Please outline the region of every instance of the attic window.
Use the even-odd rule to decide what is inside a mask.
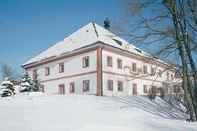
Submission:
[[[154,56],[153,57],[153,58],[158,59],[160,59],[158,57]]]
[[[116,43],[122,46],[122,42],[116,39],[113,39]]]
[[[136,51],[140,53],[141,53],[143,52],[139,49],[135,48]]]

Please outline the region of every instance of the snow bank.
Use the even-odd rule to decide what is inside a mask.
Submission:
[[[160,99],[154,102],[151,101],[146,98],[142,97],[107,97],[85,96],[47,96],[43,94],[35,93],[37,94],[20,95],[12,97],[9,99],[0,99],[0,121],[1,125],[0,127],[0,131],[58,131],[145,131],[197,131],[197,123],[189,123],[184,121],[183,118],[187,116],[182,112],[172,107]]]

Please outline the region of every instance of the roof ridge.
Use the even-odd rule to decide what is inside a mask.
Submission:
[[[93,27],[97,37],[98,39],[99,35],[98,32],[96,28],[95,22],[92,22]]]

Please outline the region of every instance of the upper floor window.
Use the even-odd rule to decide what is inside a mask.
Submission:
[[[117,65],[118,69],[122,69],[122,60],[121,59],[117,59]]]
[[[148,73],[148,69],[146,65],[144,65],[143,68],[143,73],[146,74]]]
[[[85,92],[89,91],[90,85],[90,81],[88,80],[83,80],[83,92]]]
[[[50,68],[49,67],[45,67],[45,74],[46,76],[50,75]]]
[[[59,66],[59,73],[63,73],[64,71],[64,63],[60,63]]]
[[[107,56],[107,66],[112,67],[112,62],[113,64],[112,60],[112,57],[111,56]]]
[[[162,71],[163,70],[159,69],[158,74],[159,77],[162,77]]]
[[[113,80],[108,80],[107,83],[108,90],[113,91]]]
[[[175,75],[171,74],[171,80],[174,80],[174,76]]]
[[[132,63],[132,71],[135,72],[137,71],[137,64],[136,63]]]
[[[75,84],[76,83],[72,82],[70,84],[70,93],[74,93],[75,91]]]
[[[123,82],[122,81],[118,81],[118,91],[123,91]]]
[[[169,80],[169,72],[167,72],[167,80]]]
[[[37,70],[35,68],[33,71],[33,78],[32,76],[33,80],[37,79],[38,74],[37,76]]]
[[[156,68],[152,67],[151,68],[151,76],[154,76],[156,73]]]
[[[89,56],[86,56],[82,58],[82,62],[83,68],[89,67]]]

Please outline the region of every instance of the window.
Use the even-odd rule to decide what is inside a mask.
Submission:
[[[158,74],[159,77],[162,77],[162,70],[159,69]]]
[[[162,88],[160,87],[159,87],[156,89],[157,91],[156,90],[157,94],[161,93]]]
[[[107,57],[107,66],[112,67],[112,57],[108,56]]]
[[[51,68],[47,67],[45,69],[45,74],[46,76],[50,75],[50,69]]]
[[[122,81],[118,81],[118,91],[121,91],[122,93],[123,89],[123,82]]]
[[[174,76],[175,75],[171,74],[171,80],[174,80]]]
[[[122,69],[122,60],[121,59],[117,59],[117,65],[118,69]]]
[[[90,81],[88,80],[84,80],[83,83],[83,92],[85,92],[89,91]]]
[[[37,76],[37,70],[35,70],[37,69],[33,70],[33,80],[37,79],[38,74]]]
[[[146,65],[144,65],[143,68],[143,73],[146,74],[148,73],[148,70]]]
[[[71,82],[70,85],[70,93],[74,93],[75,91],[75,86],[74,82]]]
[[[89,67],[89,56],[85,56],[84,58],[83,56],[82,62],[83,68]]]
[[[64,93],[65,95],[65,88],[64,84],[60,84],[59,87],[59,94],[63,95]]]
[[[59,66],[59,73],[63,73],[64,71],[64,63],[60,63]]]
[[[151,68],[151,76],[154,76],[156,72],[156,68],[152,67]]]
[[[113,91],[113,80],[108,80],[108,86],[107,84],[108,90]]]
[[[167,80],[169,80],[169,72],[167,72]]]
[[[44,93],[45,91],[44,85],[40,85],[40,91]]]
[[[137,84],[134,83],[133,86],[133,95],[137,95]]]
[[[181,91],[180,87],[176,85],[174,85],[173,88],[173,92],[176,93],[180,93]]]
[[[143,89],[144,93],[148,93],[148,90],[147,85],[143,85]]]
[[[135,72],[137,71],[137,67],[136,63],[132,63],[132,71]]]

